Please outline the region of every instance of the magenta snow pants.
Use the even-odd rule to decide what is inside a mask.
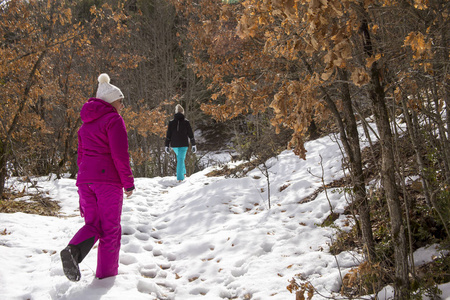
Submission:
[[[120,243],[121,239],[121,226],[120,224],[123,200],[123,193],[122,188],[108,184],[96,183],[94,184],[82,184],[78,186],[81,216],[84,216],[85,224],[75,235],[72,239],[69,244],[77,246],[81,252],[81,256],[79,262],[85,257],[97,240],[99,240],[96,276],[98,278],[103,278],[118,275]]]

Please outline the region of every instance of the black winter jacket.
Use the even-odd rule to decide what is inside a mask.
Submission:
[[[191,126],[189,122],[182,113],[176,113],[173,120],[169,121],[168,128],[166,136],[165,145],[167,147],[171,146],[172,147],[189,147],[189,142],[188,137],[193,147],[195,145],[195,141],[193,132]]]

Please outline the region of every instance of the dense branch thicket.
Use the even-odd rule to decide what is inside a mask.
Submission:
[[[125,109],[123,115],[129,130],[130,151],[135,176],[164,176],[173,172],[174,159],[166,157],[161,149],[168,119],[172,117],[174,104],[178,101],[185,106],[187,115],[195,125],[199,115],[195,101],[203,96],[202,87],[191,71],[187,69],[182,47],[177,38],[175,27],[179,20],[172,5],[164,0],[144,1],[109,1],[105,0],[53,1],[29,1],[14,0],[1,2],[0,9],[0,88],[1,92],[0,163],[0,186],[3,191],[6,176],[47,175],[51,173],[77,175],[76,152],[77,131],[81,123],[79,112],[84,102],[95,95],[98,74],[105,72],[110,75],[112,83],[120,87],[125,95]]]

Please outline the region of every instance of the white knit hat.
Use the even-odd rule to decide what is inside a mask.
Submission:
[[[184,108],[179,104],[177,104],[175,108],[175,113],[180,113],[184,114]]]
[[[110,78],[107,73],[102,73],[98,78],[99,85],[97,90],[96,97],[109,103],[111,103],[119,99],[125,98],[124,97],[124,96],[118,87],[115,86],[109,83],[110,82]]]

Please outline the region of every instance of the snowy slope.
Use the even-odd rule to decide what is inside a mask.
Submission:
[[[267,207],[267,180],[257,168],[242,178],[206,177],[213,167],[195,174],[179,184],[174,177],[158,178],[136,178],[136,192],[124,202],[122,221],[122,243],[118,276],[101,280],[95,279],[96,247],[80,265],[82,277],[77,283],[68,281],[62,271],[59,253],[83,223],[78,211],[78,197],[74,179],[46,180],[41,178],[38,185],[54,199],[58,200],[62,207],[61,217],[46,217],[20,213],[0,215],[0,230],[7,234],[0,235],[0,299],[69,299],[73,300],[108,299],[296,299],[285,287],[296,274],[302,274],[323,296],[338,295],[341,279],[350,268],[359,264],[360,256],[355,253],[346,252],[335,257],[327,252],[335,230],[318,226],[329,214],[330,210],[326,195],[323,191],[313,201],[298,203],[322,186],[321,177],[328,183],[343,176],[339,146],[328,137],[307,143],[307,161],[301,160],[288,150],[267,162],[270,174],[272,208]],[[345,195],[327,190],[334,212],[342,213],[346,205]],[[437,252],[428,249],[420,253],[424,262]],[[334,223],[347,230],[345,215]],[[450,285],[444,287],[444,297],[450,297]],[[17,188],[21,188],[19,181],[11,181]],[[325,299],[316,292],[314,299]]]

